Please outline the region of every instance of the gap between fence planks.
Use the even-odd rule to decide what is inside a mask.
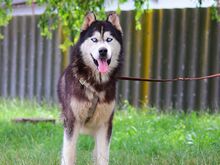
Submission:
[[[16,119],[12,119],[12,122],[19,123],[35,123],[33,124],[39,123],[43,123],[43,122],[47,123],[51,123],[55,124],[56,120],[55,119],[41,118],[14,118]]]

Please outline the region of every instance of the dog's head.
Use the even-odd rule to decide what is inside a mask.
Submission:
[[[118,66],[122,49],[122,33],[121,26],[120,24],[118,15],[114,13],[109,14],[107,17],[106,21],[100,21],[96,20],[94,13],[90,12],[85,17],[84,22],[82,26],[82,29],[79,40],[80,48],[80,53],[85,64],[91,68],[94,72],[100,73],[103,75],[111,73]]]

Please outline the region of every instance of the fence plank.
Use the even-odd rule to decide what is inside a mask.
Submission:
[[[29,99],[33,99],[34,95],[34,75],[35,61],[34,63],[35,57],[35,28],[36,24],[35,21],[36,17],[32,16],[30,16],[28,17],[29,21],[29,24],[30,28],[28,30],[28,35],[27,37],[28,41],[27,46],[28,44],[28,51],[27,49],[28,54],[27,57],[28,55],[27,72],[27,96]]]
[[[197,47],[198,30],[198,26],[199,22],[198,21],[199,19],[198,14],[198,10],[191,9],[187,9],[187,18],[193,18],[191,19],[187,19],[187,29],[186,33],[187,37],[186,52],[185,65],[186,69],[185,72],[185,76],[190,77],[195,77],[196,75],[197,58],[198,54],[197,49],[194,48]],[[184,109],[191,111],[195,106],[195,100],[196,96],[195,87],[195,81],[190,81],[185,83],[184,88],[186,89],[184,95]]]
[[[135,26],[134,25],[132,31],[136,33],[132,33],[132,48],[130,64],[131,65],[130,69],[130,75],[136,77],[140,77],[141,66],[142,42],[142,31],[140,30],[137,31],[135,28]],[[140,82],[138,81],[136,81],[131,83],[131,89],[130,87],[131,93],[131,99],[130,101],[132,105],[136,106],[136,107],[140,105],[140,100],[141,102],[139,95],[140,97]],[[134,20],[132,23],[133,24],[135,24]]]
[[[161,69],[162,78],[166,79],[167,78],[172,78],[173,76],[173,61],[175,42],[174,43],[175,29],[175,10],[172,10],[172,12],[168,11],[170,10],[165,10],[164,15],[164,27],[163,25],[164,33],[163,48],[162,61],[161,65],[162,65]],[[165,84],[161,84],[161,107],[166,110],[167,108],[167,110],[172,108],[172,92],[173,94],[172,87],[173,83],[167,83]]]
[[[53,84],[52,87],[52,93],[53,101],[57,102],[58,98],[57,97],[57,83],[61,73],[61,52],[59,48],[60,43],[61,39],[61,29],[59,26],[58,32],[54,32],[54,36],[53,49],[52,49],[53,51],[52,56],[54,61],[53,64],[54,68],[53,66],[52,74],[53,78],[52,83]]]
[[[184,65],[184,61],[186,49],[186,9],[180,10],[180,9],[175,13],[177,14],[176,18],[178,18],[176,24],[177,31],[176,34],[178,34],[175,41],[176,43],[176,52],[174,58],[174,59],[176,66],[174,66],[174,73],[175,77],[183,77],[184,75],[185,66]],[[182,110],[183,108],[183,92],[184,94],[183,82],[180,81],[175,83],[174,84],[173,91],[174,89],[173,98],[173,104],[174,108],[178,110]]]
[[[20,24],[19,29],[19,40],[20,38],[19,45],[19,52],[18,57],[19,55],[19,81],[18,89],[19,95],[18,95],[20,99],[23,99],[25,95],[25,89],[26,85],[25,81],[26,71],[26,48],[27,27],[26,21],[27,17],[21,17],[23,16],[19,17],[18,16]]]
[[[11,27],[11,31],[12,31],[10,39],[13,41],[11,45],[11,61],[10,66],[11,68],[10,73],[11,71],[10,76],[10,97],[14,98],[15,97],[17,96],[16,89],[17,85],[16,87],[17,81],[17,67],[18,69],[17,62],[18,58],[17,57],[18,51],[17,53],[18,47],[18,35],[17,37],[18,32],[17,28],[14,28],[18,26],[17,17],[16,17],[14,18],[13,18]]]
[[[8,77],[9,71],[8,66],[9,60],[8,62],[9,58],[9,53],[8,49],[9,45],[9,29],[6,27],[4,27],[3,31],[4,39],[3,43],[3,47],[2,58],[3,56],[2,63],[2,87],[1,85],[2,91],[2,96],[4,97],[8,97]]]
[[[198,47],[199,47],[198,51],[199,55],[198,56],[198,60],[197,75],[201,76],[208,75],[208,66],[209,46],[210,28],[210,10],[203,9],[200,13],[200,21],[199,27],[200,27],[198,39],[199,44]],[[197,81],[197,96],[196,105],[195,109],[206,109],[207,107],[207,96],[208,90],[207,88],[208,80]]]
[[[42,101],[43,94],[42,90],[43,92],[43,83],[42,85],[43,77],[43,52],[44,44],[43,40],[44,41],[41,35],[40,34],[40,29],[37,29],[37,49],[36,58],[37,62],[36,67],[36,73],[35,71],[36,77],[36,98],[38,102]]]
[[[144,20],[142,24],[143,34],[143,51],[142,49],[143,54],[141,63],[142,67],[141,73],[141,77],[149,78],[151,74],[151,64],[152,54],[153,36],[153,16],[154,12],[152,11],[150,11],[146,13],[143,19]],[[143,105],[147,105],[149,101],[149,83],[142,83],[141,86],[141,100]]]
[[[51,66],[52,54],[52,41],[50,39],[46,39],[45,43],[46,41],[45,53],[43,57],[44,59],[44,67],[43,65],[44,71],[44,97],[46,101],[50,101],[51,97],[51,70],[52,64]],[[54,39],[54,36],[52,36],[52,39]]]
[[[162,34],[163,22],[163,10],[159,10],[155,12],[153,17],[154,23],[154,35],[153,33],[155,40],[154,38],[153,46],[152,71],[152,77],[160,79],[161,77],[161,58],[163,50],[162,49],[162,44],[163,38]],[[153,84],[152,82],[150,93],[151,93],[150,104],[151,105],[156,107],[160,107],[160,99],[161,85],[162,84],[158,83]]]
[[[209,65],[209,74],[212,74],[220,72],[219,61],[220,63],[220,43],[219,45],[220,39],[220,24],[216,22],[212,22],[211,26],[212,26],[211,36],[209,41],[211,42],[209,43],[217,43],[215,44],[211,44],[210,46]],[[208,97],[207,95],[209,107],[212,113],[213,112],[217,112],[219,108],[219,96],[219,79],[210,79],[208,85]]]
[[[123,30],[124,36],[123,34],[124,46],[124,61],[122,73],[124,75],[130,75],[130,70],[131,64],[130,66],[131,52],[132,44],[131,35],[130,35],[132,31],[131,29],[132,27],[130,23],[132,21],[133,17],[133,16],[132,12],[122,12],[122,19],[125,20],[124,24],[122,24]],[[128,81],[120,81],[121,85],[120,87],[119,85],[119,89],[121,89],[121,92],[119,94],[119,99],[124,99],[128,100],[130,96],[129,90],[130,82]]]

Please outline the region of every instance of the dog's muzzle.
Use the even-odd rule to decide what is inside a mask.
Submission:
[[[105,48],[100,48],[99,51],[99,58],[97,59],[94,58],[92,54],[91,55],[92,58],[94,62],[97,67],[98,71],[101,73],[107,73],[109,70],[109,66],[111,62],[111,57],[109,60],[108,57],[108,50]]]

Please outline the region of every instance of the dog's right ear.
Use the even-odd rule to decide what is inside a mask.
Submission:
[[[96,22],[96,18],[94,13],[92,12],[88,12],[85,17],[84,20],[83,24],[81,28],[82,31],[87,29],[95,20]]]

